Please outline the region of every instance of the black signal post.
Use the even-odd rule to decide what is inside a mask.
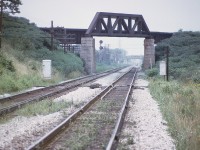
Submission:
[[[166,80],[169,81],[169,49],[168,45],[165,49],[166,59]]]
[[[54,36],[53,38],[54,34],[53,23],[53,21],[51,21],[51,50],[53,50],[53,40]]]
[[[2,32],[3,18],[3,0],[1,0],[0,5],[1,5],[0,8],[1,9],[0,12],[1,13],[0,16],[0,50],[2,46]]]

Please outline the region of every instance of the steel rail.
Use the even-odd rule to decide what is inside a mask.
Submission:
[[[37,92],[42,90],[47,89],[53,88],[57,86],[62,86],[66,84],[67,84],[83,79],[91,77],[98,75],[105,74],[113,71],[114,72],[119,70],[123,68],[124,67],[110,70],[104,72],[91,75],[84,76],[79,78],[68,80],[64,82],[57,84],[48,86],[40,89],[36,89],[31,91],[26,91],[21,93],[15,94],[14,95],[2,98],[0,98],[0,103],[3,102],[11,100],[17,98],[18,96],[30,94],[34,92],[36,93]]]
[[[130,97],[133,86],[135,79],[137,71],[135,72],[130,85],[129,90],[126,97],[124,104],[120,112],[119,117],[116,124],[111,137],[109,142],[106,148],[106,150],[112,150],[116,149],[117,143],[119,139],[119,135],[118,135],[123,125],[124,119],[125,119],[125,115],[127,110]]]
[[[91,99],[83,106],[71,115],[65,119],[62,123],[55,127],[55,128],[45,135],[40,139],[31,145],[27,150],[32,150],[43,149],[45,145],[47,145],[52,141],[54,137],[60,133],[68,128],[72,122],[73,122],[85,112],[86,112],[91,105],[92,105],[109,91],[112,89],[114,84],[116,83],[124,76],[132,70],[132,68],[118,78],[112,83],[108,86],[100,93],[98,95]]]
[[[58,94],[70,89],[74,88],[78,86],[94,80],[101,77],[105,76],[111,73],[113,73],[123,68],[117,68],[119,69],[115,69],[93,75],[86,76],[75,79],[69,80],[65,82],[60,83],[60,84],[49,86],[45,88],[35,90],[22,93],[18,94],[19,95],[14,95],[10,97],[6,97],[5,99],[0,99],[0,103],[13,100],[16,98],[18,98],[20,96],[25,96],[27,95],[36,93],[40,91],[49,90],[57,87],[66,85],[74,82],[81,81],[83,79],[92,78],[92,79],[77,83],[68,87],[65,87],[61,89],[59,89],[55,91],[46,93],[42,95],[39,95],[39,97],[35,97],[24,100],[15,104],[11,104],[11,105],[0,109],[0,116],[14,111],[19,108],[20,108],[28,103],[35,101],[35,102],[38,101],[42,100],[46,98],[51,97],[56,94]]]

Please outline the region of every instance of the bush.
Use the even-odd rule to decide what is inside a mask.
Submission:
[[[0,55],[0,75],[2,75],[3,71],[4,70],[8,70],[12,72],[16,71],[15,70],[14,66],[12,65],[12,61],[8,60],[1,54]]]
[[[82,73],[83,73],[84,69],[83,67],[83,63],[81,59],[74,54],[72,53],[66,53],[64,54],[62,50],[51,51],[46,48],[42,48],[44,49],[41,49],[33,51],[26,51],[24,52],[24,56],[29,58],[30,57],[40,62],[42,62],[42,60],[48,59],[52,60],[52,66],[60,72],[62,72],[62,75],[63,73],[65,77],[69,76],[67,75],[74,71],[78,71]]]
[[[146,73],[148,77],[152,77],[157,76],[159,72],[157,68],[151,68],[153,69],[146,70]]]
[[[26,89],[33,86],[40,86],[49,85],[50,83],[50,81],[41,80],[43,79],[39,76],[35,74],[27,75],[17,75],[16,73],[7,71],[3,71],[5,72],[0,76],[0,94],[6,93],[9,92],[15,92],[21,90]]]
[[[196,84],[200,84],[200,71],[195,74],[193,74],[192,79]]]

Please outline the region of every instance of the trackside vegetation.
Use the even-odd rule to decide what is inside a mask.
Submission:
[[[54,51],[49,50],[50,48],[50,35],[41,31],[34,23],[30,23],[28,19],[19,17],[14,17],[4,13],[3,20],[3,24],[2,47],[0,53],[0,94],[8,92],[13,92],[21,90],[26,89],[33,86],[44,86],[55,83],[59,81],[68,79],[78,77],[84,74],[83,62],[79,57],[72,53],[64,53],[60,47],[59,49],[58,41],[54,40]],[[42,60],[47,59],[52,60],[52,65],[53,69],[52,74],[52,80],[44,80],[42,77]]]
[[[73,53],[68,52],[64,53],[63,49],[59,46],[59,42],[55,40],[53,42],[54,47],[52,48],[55,50],[51,50],[51,39],[49,34],[42,31],[37,27],[35,23],[31,23],[28,19],[21,17],[15,17],[5,13],[3,15],[3,25],[2,32],[3,30],[2,39],[2,46],[0,49],[0,94],[8,93],[18,91],[29,88],[35,86],[45,86],[56,83],[60,81],[69,79],[79,77],[86,74],[84,70],[84,64],[80,57]],[[42,77],[42,60],[47,59],[52,60],[52,80],[44,80]],[[112,63],[108,64],[101,63],[97,63],[97,72],[103,71],[122,66],[121,64]]]
[[[176,81],[172,81],[168,82],[161,80],[151,80],[150,85],[150,90],[152,95],[158,102],[164,117],[168,123],[169,131],[174,139],[175,139],[175,142],[177,150],[199,150],[200,148],[200,93],[200,86],[199,84],[189,83],[181,83]]]
[[[150,83],[149,87],[152,95],[158,102],[164,117],[168,123],[169,128],[169,132],[170,132],[175,141],[176,147],[177,150],[199,150],[200,148],[200,84],[200,32],[184,32],[181,30],[176,33],[169,39],[164,40],[156,46],[156,60],[158,61],[164,59],[164,47],[169,46],[170,50],[169,56],[169,69],[170,81],[168,82],[165,81],[158,76],[159,70],[158,65],[151,70],[147,70],[147,74],[150,78]]]
[[[164,59],[165,57],[164,47],[169,46],[169,70],[170,78],[182,81],[192,81],[196,83],[200,83],[200,32],[194,32],[188,31],[183,32],[181,29],[179,32],[174,33],[174,34],[171,38],[164,40],[156,46],[156,60],[157,62]]]

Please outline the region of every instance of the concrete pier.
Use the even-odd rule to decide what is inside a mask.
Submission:
[[[96,71],[96,66],[95,51],[95,39],[91,37],[82,37],[81,40],[81,44],[80,57],[83,59],[84,63],[85,71],[89,74],[95,73]]]
[[[151,66],[155,65],[155,52],[154,39],[145,39],[144,42],[144,54],[143,67],[144,69],[148,69],[152,67]]]

